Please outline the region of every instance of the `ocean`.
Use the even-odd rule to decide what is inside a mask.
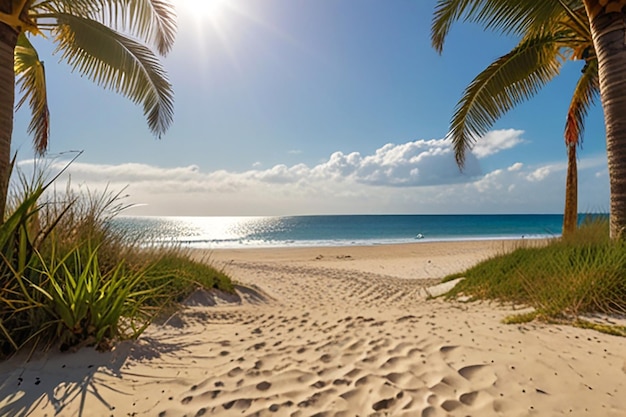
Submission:
[[[228,248],[290,247],[325,246],[377,245],[398,243],[467,240],[540,238],[560,236],[563,216],[554,214],[521,214],[517,215],[339,215],[252,217],[117,217],[111,220],[111,226],[133,239],[138,239],[145,244],[177,244],[190,247],[215,249]]]

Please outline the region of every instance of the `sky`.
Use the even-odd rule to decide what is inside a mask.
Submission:
[[[449,142],[445,140],[451,117],[464,89],[479,72],[514,46],[517,39],[504,37],[469,23],[458,23],[450,33],[441,56],[430,45],[430,27],[436,0],[172,0],[177,10],[178,30],[175,47],[162,61],[175,91],[175,122],[160,140],[151,135],[140,107],[125,98],[100,88],[64,64],[49,40],[33,39],[46,68],[51,119],[51,136],[48,160],[36,163],[55,173],[78,151],[83,152],[67,169],[73,186],[91,194],[107,190],[127,195],[123,202],[133,205],[125,215],[205,216],[339,214],[388,214],[563,213],[566,159],[563,131],[567,109],[582,63],[567,63],[558,77],[532,99],[509,112],[473,148],[464,171],[457,169]],[[587,119],[583,146],[579,153],[579,213],[609,211],[609,191],[603,118],[599,100]],[[32,142],[26,131],[30,115],[26,107],[16,113],[12,145],[22,170],[33,165]]]

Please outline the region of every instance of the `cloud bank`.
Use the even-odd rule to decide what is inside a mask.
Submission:
[[[523,131],[509,129],[489,132],[468,155],[465,170],[459,171],[449,141],[442,139],[413,141],[401,144],[385,144],[370,155],[336,152],[315,166],[300,164],[289,166],[280,164],[267,169],[260,169],[258,164],[251,170],[240,172],[220,170],[204,172],[198,165],[170,168],[132,163],[117,165],[103,165],[74,162],[67,171],[74,186],[92,191],[108,189],[116,191],[128,186],[129,203],[137,204],[127,214],[140,215],[264,215],[350,213],[491,213],[558,212],[562,210],[566,167],[564,163],[527,166],[521,161],[489,172],[482,172],[480,160],[524,143]],[[582,160],[580,164],[581,211],[606,210],[602,202],[608,202],[608,184],[605,158]],[[51,169],[61,169],[66,161],[51,162]],[[19,166],[26,168],[32,165],[32,161],[22,161]]]

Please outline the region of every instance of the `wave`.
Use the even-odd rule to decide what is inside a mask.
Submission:
[[[399,244],[468,241],[505,240],[532,239],[540,239],[553,238],[558,236],[551,234],[532,234],[530,235],[510,235],[438,237],[431,238],[425,237],[418,239],[413,238],[409,239],[404,238],[396,239],[359,239],[307,240],[272,240],[250,239],[169,239],[155,240],[144,243],[148,246],[153,245],[180,245],[186,247],[197,249],[233,249],[270,248],[325,247],[350,246],[370,246]]]
[[[539,238],[559,236],[563,217],[559,215],[345,215],[335,216],[241,217],[124,217],[114,219],[110,224],[130,239],[148,245],[161,244],[213,249],[226,248],[295,247],[325,246],[376,245],[420,242]]]

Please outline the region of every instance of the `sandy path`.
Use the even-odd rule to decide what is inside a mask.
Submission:
[[[233,277],[266,293],[266,301],[245,297],[241,305],[190,306],[164,326],[151,326],[138,343],[125,343],[111,353],[97,354],[87,349],[71,355],[54,354],[28,364],[12,362],[0,364],[0,415],[169,416],[516,416],[626,416],[626,339],[564,326],[548,326],[533,323],[521,326],[503,325],[500,321],[512,310],[485,304],[424,300],[422,287],[434,283],[427,273],[406,276],[430,266],[450,272],[499,248],[485,242],[454,248],[368,248],[350,248],[212,253],[213,262],[223,263]]]

